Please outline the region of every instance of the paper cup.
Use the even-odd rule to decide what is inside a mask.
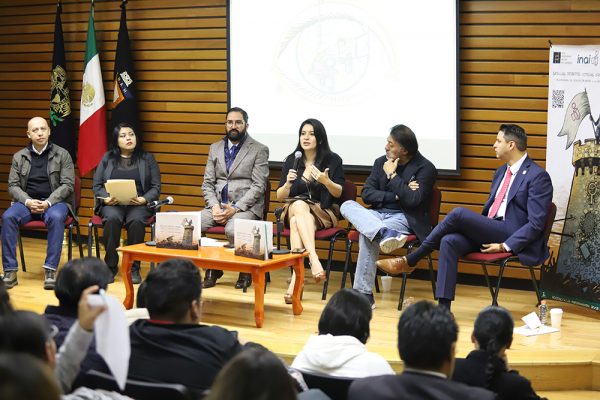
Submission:
[[[562,318],[563,314],[563,310],[559,308],[554,308],[550,310],[551,320],[551,324],[553,328],[561,328]]]
[[[386,292],[390,292],[391,288],[392,281],[392,277],[390,276],[382,276],[381,278],[383,291]]]

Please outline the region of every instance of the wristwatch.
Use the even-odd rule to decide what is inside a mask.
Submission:
[[[394,175],[397,173],[394,171],[389,174],[387,174],[387,178],[390,179],[392,179],[393,175]]]
[[[236,214],[240,212],[241,211],[237,206],[233,205],[233,207],[235,210],[235,212]]]

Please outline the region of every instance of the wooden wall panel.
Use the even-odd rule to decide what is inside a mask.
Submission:
[[[598,44],[600,1],[460,1],[460,107],[461,177],[441,176],[437,182],[443,193],[442,217],[455,207],[462,206],[480,212],[490,189],[493,172],[501,163],[494,158],[492,146],[499,125],[504,122],[521,124],[529,134],[529,155],[545,166],[548,70],[548,40],[558,44]],[[176,196],[177,210],[197,210],[204,206],[201,186],[209,145],[222,137],[227,106],[227,75],[226,0],[178,0],[167,2],[156,0],[132,1],[128,5],[128,22],[139,93],[140,114],[146,149],[155,153],[163,175],[163,194]],[[13,2],[0,2],[0,204],[0,214],[8,207],[7,179],[12,155],[28,142],[25,134],[27,120],[37,114],[47,118],[56,1],[47,0],[22,0],[18,5]],[[64,0],[62,16],[71,100],[77,136],[84,51],[90,1]],[[107,100],[112,98],[111,83],[120,15],[119,1],[96,1],[95,23]],[[91,173],[83,178],[81,221],[84,227],[92,214]],[[281,171],[273,168],[269,174],[272,185],[271,212],[278,206],[274,193]],[[357,183],[359,193],[367,177],[366,173],[348,172],[347,177]],[[514,265],[505,275],[528,279],[528,271]],[[464,264],[460,271],[481,274],[480,267]],[[336,247],[334,260],[343,260],[344,247],[340,242]],[[320,245],[320,256],[326,257],[326,246]]]

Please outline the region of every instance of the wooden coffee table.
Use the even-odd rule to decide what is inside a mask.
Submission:
[[[258,328],[262,327],[264,320],[264,297],[265,273],[271,271],[292,266],[296,274],[296,278],[292,298],[293,311],[294,315],[300,315],[303,309],[300,299],[301,287],[305,275],[304,258],[308,253],[302,254],[273,255],[273,259],[265,261],[254,260],[250,258],[235,256],[233,250],[227,251],[221,247],[204,247],[197,251],[187,250],[164,249],[142,244],[121,247],[116,250],[123,253],[121,272],[124,280],[126,295],[123,305],[128,309],[133,308],[134,291],[131,279],[131,268],[134,260],[160,263],[171,258],[186,258],[193,262],[198,268],[203,268],[246,273],[251,273],[255,292],[255,321]]]

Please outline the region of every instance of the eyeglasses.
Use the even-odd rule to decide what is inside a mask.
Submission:
[[[239,120],[237,121],[229,121],[229,120],[225,122],[226,126],[231,127],[234,125],[238,127],[243,127],[244,125],[244,121]]]
[[[58,327],[55,325],[51,325],[49,328],[48,339],[54,339],[58,333],[59,331]]]

